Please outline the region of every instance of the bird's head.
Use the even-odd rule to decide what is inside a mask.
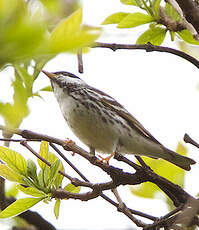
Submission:
[[[86,85],[86,83],[81,79],[77,76],[76,75],[69,72],[64,71],[54,72],[49,72],[42,70],[43,73],[51,80],[51,84],[54,91],[55,87],[56,87],[64,89],[65,87],[65,89],[74,87],[75,88],[80,87]]]

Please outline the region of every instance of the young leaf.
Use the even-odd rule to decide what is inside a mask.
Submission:
[[[62,52],[70,50],[74,50],[87,45],[91,44],[94,40],[98,38],[101,30],[98,28],[86,26],[81,26],[82,20],[82,11],[83,10],[79,9],[67,18],[59,23],[55,29],[53,31],[51,35],[50,46],[51,52],[53,53]]]
[[[54,181],[54,185],[56,189],[57,188],[60,186],[63,179],[63,176],[59,173],[57,173],[57,175]],[[53,154],[49,152],[49,162],[53,164],[55,162],[58,160],[59,160],[58,157]],[[64,172],[64,169],[62,164],[60,160],[59,170],[63,172]]]
[[[56,219],[58,219],[60,207],[60,199],[57,199],[54,207],[54,212]]]
[[[53,184],[58,174],[58,172],[60,165],[60,160],[59,160],[55,161],[55,162],[51,164],[50,168],[49,179],[47,187],[48,185],[48,187]]]
[[[48,148],[48,142],[44,141],[42,141],[40,146],[40,150],[39,155],[45,159],[46,160],[48,160],[49,153]],[[38,163],[41,169],[44,170],[47,165],[42,161],[39,159],[38,158]]]
[[[136,1],[134,0],[120,0],[121,3],[128,5],[132,5],[137,6]]]
[[[169,17],[175,21],[179,21],[181,18],[177,11],[173,8],[173,6],[167,3],[166,3],[165,7],[166,13]]]
[[[31,178],[35,181],[37,181],[37,168],[35,163],[30,159],[28,159],[27,162],[27,176]]]
[[[44,171],[42,170],[40,170],[37,177],[38,178],[38,182],[40,187],[44,187],[45,186],[44,183],[44,175],[43,177]],[[47,167],[46,166],[46,168],[47,168]]]
[[[11,187],[10,185],[8,189],[6,189],[5,194],[6,197],[16,197],[18,195],[19,191],[17,188],[17,184],[16,183],[12,183]]]
[[[80,9],[76,11],[71,15],[59,23],[58,25],[53,31],[51,35],[51,40],[55,40],[56,42],[63,38],[68,36],[72,36],[72,35],[77,33],[80,32],[81,28],[82,18],[82,9]]]
[[[182,30],[182,31],[177,32],[182,39],[186,42],[194,45],[199,45],[199,42],[194,39],[193,36],[190,31],[186,30]]]
[[[130,28],[138,26],[144,24],[152,22],[155,20],[152,16],[144,14],[137,12],[138,13],[133,13],[129,14],[125,17],[123,18],[125,19],[121,20],[117,27],[120,28]]]
[[[78,186],[77,187],[70,183],[71,184],[69,184],[64,187],[64,191],[65,190],[69,192],[75,193],[79,193],[81,188],[82,187]]]
[[[155,28],[151,28],[146,31],[137,39],[136,44],[145,44],[149,42],[154,45],[161,45],[164,40],[167,31],[164,28],[156,27]]]
[[[52,92],[52,88],[49,84],[49,86],[47,86],[39,90],[38,92],[43,91]]]
[[[27,174],[27,165],[25,159],[18,153],[6,147],[0,146],[0,159],[4,161],[8,166],[16,172],[20,174],[25,175]]]
[[[21,185],[17,185],[17,188],[24,193],[28,195],[30,195],[36,197],[45,197],[46,195],[44,192],[33,187],[25,187]]]
[[[171,41],[174,41],[175,37],[175,32],[171,31],[169,31],[170,35]]]
[[[0,164],[0,175],[8,180],[19,183],[24,183],[23,176],[19,174],[10,168],[6,165],[2,164]]]
[[[16,216],[27,210],[45,198],[24,198],[22,199],[16,200],[15,202],[10,205],[5,209],[1,212],[0,213],[0,218],[7,218]]]
[[[120,23],[120,21],[124,19],[129,13],[119,12],[114,14],[113,14],[109,16],[103,21],[102,25],[112,24],[116,24]]]
[[[32,96],[32,92],[33,80],[32,76],[30,76],[25,68],[20,66],[19,64],[15,64],[14,66],[15,70],[20,78],[21,78],[25,85],[25,88],[28,96]]]
[[[159,16],[159,11],[161,0],[155,0],[155,2],[153,6],[154,11],[157,18],[158,20]]]

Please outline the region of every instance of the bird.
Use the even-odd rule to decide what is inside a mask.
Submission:
[[[197,163],[192,159],[181,155],[167,148],[152,136],[150,132],[146,130],[142,124],[137,120],[119,103],[112,97],[98,89],[91,86],[74,74],[66,71],[50,72],[43,70],[42,71],[50,80],[53,91],[59,105],[64,118],[72,131],[80,140],[82,142],[89,147],[90,153],[95,154],[95,151],[102,153],[112,153],[113,156],[115,152],[123,154],[133,154],[139,156],[146,156],[154,158],[160,158],[170,162],[185,170],[191,170],[191,165]]]

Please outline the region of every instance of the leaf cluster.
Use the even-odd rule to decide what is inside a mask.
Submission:
[[[163,4],[162,0],[121,0],[122,4],[130,5],[138,8],[145,13],[138,12],[134,13],[130,13],[122,12],[115,13],[107,17],[102,24],[104,25],[111,24],[117,24],[117,28],[133,28],[140,25],[149,24],[149,28],[138,37],[136,43],[139,44],[145,44],[149,42],[154,45],[161,45],[165,38],[167,33],[169,33],[172,41],[173,41],[176,35],[186,42],[195,45],[199,45],[199,43],[194,39],[192,35],[188,30],[183,27],[183,23],[181,17],[175,9],[169,3],[165,3],[163,7],[162,4]]]
[[[14,128],[19,127],[24,118],[29,114],[28,100],[32,97],[37,96],[41,97],[40,92],[43,91],[52,91],[50,86],[43,88],[38,91],[34,92],[33,88],[35,81],[44,65],[51,59],[61,52],[73,52],[92,43],[100,34],[100,29],[83,25],[82,24],[82,10],[78,9],[68,17],[60,17],[60,13],[62,6],[60,2],[55,0],[49,1],[41,1],[36,10],[32,7],[28,1],[20,0],[2,0],[0,3],[0,44],[1,48],[0,53],[0,67],[3,68],[10,66],[14,68],[14,80],[12,80],[12,85],[14,92],[12,101],[5,102],[0,102],[0,114],[3,118],[6,126]]]
[[[39,153],[40,157],[49,162],[49,166],[38,158],[38,162],[39,169],[37,166],[31,159],[26,160],[22,155],[6,147],[0,146],[0,158],[4,163],[0,163],[0,176],[1,176],[10,181],[17,183],[17,189],[31,197],[19,199],[14,202],[0,213],[0,218],[6,218],[16,216],[30,208],[42,200],[47,204],[52,198],[52,192],[59,188],[62,186],[63,176],[59,172],[64,172],[63,166],[60,160],[53,154],[49,152],[48,147],[48,143],[42,140]],[[80,187],[76,187],[71,184],[67,184],[64,189],[69,192],[77,193],[80,191]],[[60,203],[60,199],[56,199],[54,211],[56,218],[58,218],[59,212]]]

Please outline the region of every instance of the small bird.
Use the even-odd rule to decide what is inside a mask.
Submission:
[[[95,154],[95,150],[101,153],[114,153],[116,152],[124,154],[142,155],[154,158],[161,158],[170,162],[186,170],[190,170],[191,169],[190,165],[195,164],[195,161],[166,148],[151,135],[127,110],[113,98],[107,94],[95,88],[90,86],[77,76],[69,72],[62,71],[58,72],[49,72],[42,70],[43,73],[50,79],[54,94],[60,106],[62,113],[68,125],[77,137],[90,148],[91,153]]]

